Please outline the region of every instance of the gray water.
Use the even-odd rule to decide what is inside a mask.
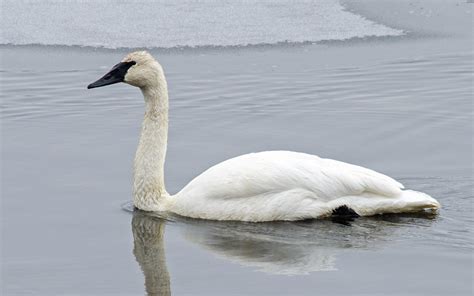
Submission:
[[[472,197],[472,91],[472,32],[465,25],[471,5],[460,1],[460,6],[428,6],[421,10],[416,1],[415,6],[399,11],[396,17],[370,12],[370,6],[347,6],[347,10],[383,17],[386,27],[403,30],[407,35],[309,44],[263,45],[254,47],[224,48],[149,49],[164,66],[170,89],[170,129],[166,171],[167,189],[173,194],[206,168],[230,157],[249,152],[276,149],[296,150],[365,166],[395,177],[408,188],[426,192],[439,200],[443,207],[438,215],[391,215],[357,219],[343,223],[332,220],[265,223],[214,222],[130,212],[132,162],[143,112],[143,102],[139,91],[127,85],[117,85],[86,91],[85,86],[99,77],[131,49],[103,49],[60,46],[6,45],[1,46],[2,218],[2,291],[5,295],[101,295],[105,294],[200,295],[426,295],[470,295],[473,289]],[[441,16],[420,21],[418,13],[426,14],[428,8]],[[451,23],[441,17],[446,14]],[[448,27],[457,30],[446,33]]]

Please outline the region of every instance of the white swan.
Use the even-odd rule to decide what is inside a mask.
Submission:
[[[92,88],[123,82],[140,88],[144,97],[146,108],[140,139],[134,162],[133,204],[138,208],[147,211],[166,211],[189,217],[216,220],[266,221],[283,220],[295,220],[324,217],[342,209],[347,212],[364,216],[386,213],[395,213],[421,211],[425,209],[436,210],[441,206],[436,200],[424,193],[403,189],[403,185],[389,177],[366,168],[302,153],[283,151],[271,151],[247,154],[225,161],[210,168],[194,179],[178,193],[172,197],[166,192],[164,181],[164,166],[167,143],[168,123],[168,96],[167,83],[161,66],[148,52],[140,51],[129,54],[106,75],[87,87]]]

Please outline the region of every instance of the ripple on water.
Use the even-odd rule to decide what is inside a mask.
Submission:
[[[361,68],[319,69],[303,72],[258,73],[254,71],[222,74],[218,78],[212,73],[203,73],[198,77],[170,74],[168,78],[172,82],[171,95],[171,109],[175,116],[191,120],[198,117],[205,117],[208,113],[231,112],[246,117],[278,115],[291,116],[309,112],[326,112],[343,113],[362,112],[369,116],[379,116],[383,114],[397,114],[409,124],[415,118],[421,118],[427,122],[431,122],[433,117],[465,121],[470,120],[472,114],[470,110],[471,74],[470,54],[463,53],[455,55],[434,56],[421,60],[403,60]],[[94,93],[94,99],[85,89],[86,81],[78,83],[83,80],[84,72],[76,70],[66,71],[35,72],[13,71],[9,70],[1,73],[3,93],[2,108],[3,117],[8,120],[64,116],[83,113],[85,115],[105,113],[110,111],[142,108],[140,100],[122,99],[127,96],[136,97],[136,92],[128,88],[108,88],[99,93]],[[104,73],[100,71],[85,71],[93,75],[99,76]]]

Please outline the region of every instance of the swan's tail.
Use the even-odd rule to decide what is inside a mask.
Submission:
[[[338,200],[338,205],[343,204],[352,209],[360,216],[368,216],[389,213],[405,213],[427,211],[436,212],[441,206],[438,201],[427,194],[421,192],[410,190],[403,190],[400,194],[394,197],[389,197],[366,193],[360,196],[349,196]]]
[[[398,199],[398,203],[403,203],[408,210],[416,211],[425,210],[433,210],[435,211],[441,208],[440,203],[435,199],[429,195],[422,192],[415,191],[411,190],[403,190],[402,193]]]

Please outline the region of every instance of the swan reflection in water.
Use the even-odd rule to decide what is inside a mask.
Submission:
[[[410,239],[414,226],[423,227],[430,226],[436,216],[428,213],[404,215],[387,215],[370,218],[360,218],[353,221],[342,220],[317,220],[294,222],[249,223],[241,222],[222,222],[192,219],[172,216],[164,217],[154,213],[137,210],[133,212],[132,227],[134,242],[134,254],[144,274],[146,291],[150,295],[170,295],[170,277],[166,264],[164,242],[165,222],[171,221],[182,230],[186,239],[208,250],[216,256],[265,273],[276,274],[301,275],[313,272],[337,270],[336,263],[337,255],[347,249],[359,248],[368,250],[380,248],[385,244],[401,238]],[[396,235],[399,229],[405,229],[402,236]]]
[[[132,225],[132,230],[134,241],[134,245],[133,252],[137,261],[141,268],[145,278],[145,288],[148,295],[171,295],[170,286],[170,278],[166,264],[163,235],[165,230],[165,220],[149,215],[145,212],[139,211],[133,212]]]

